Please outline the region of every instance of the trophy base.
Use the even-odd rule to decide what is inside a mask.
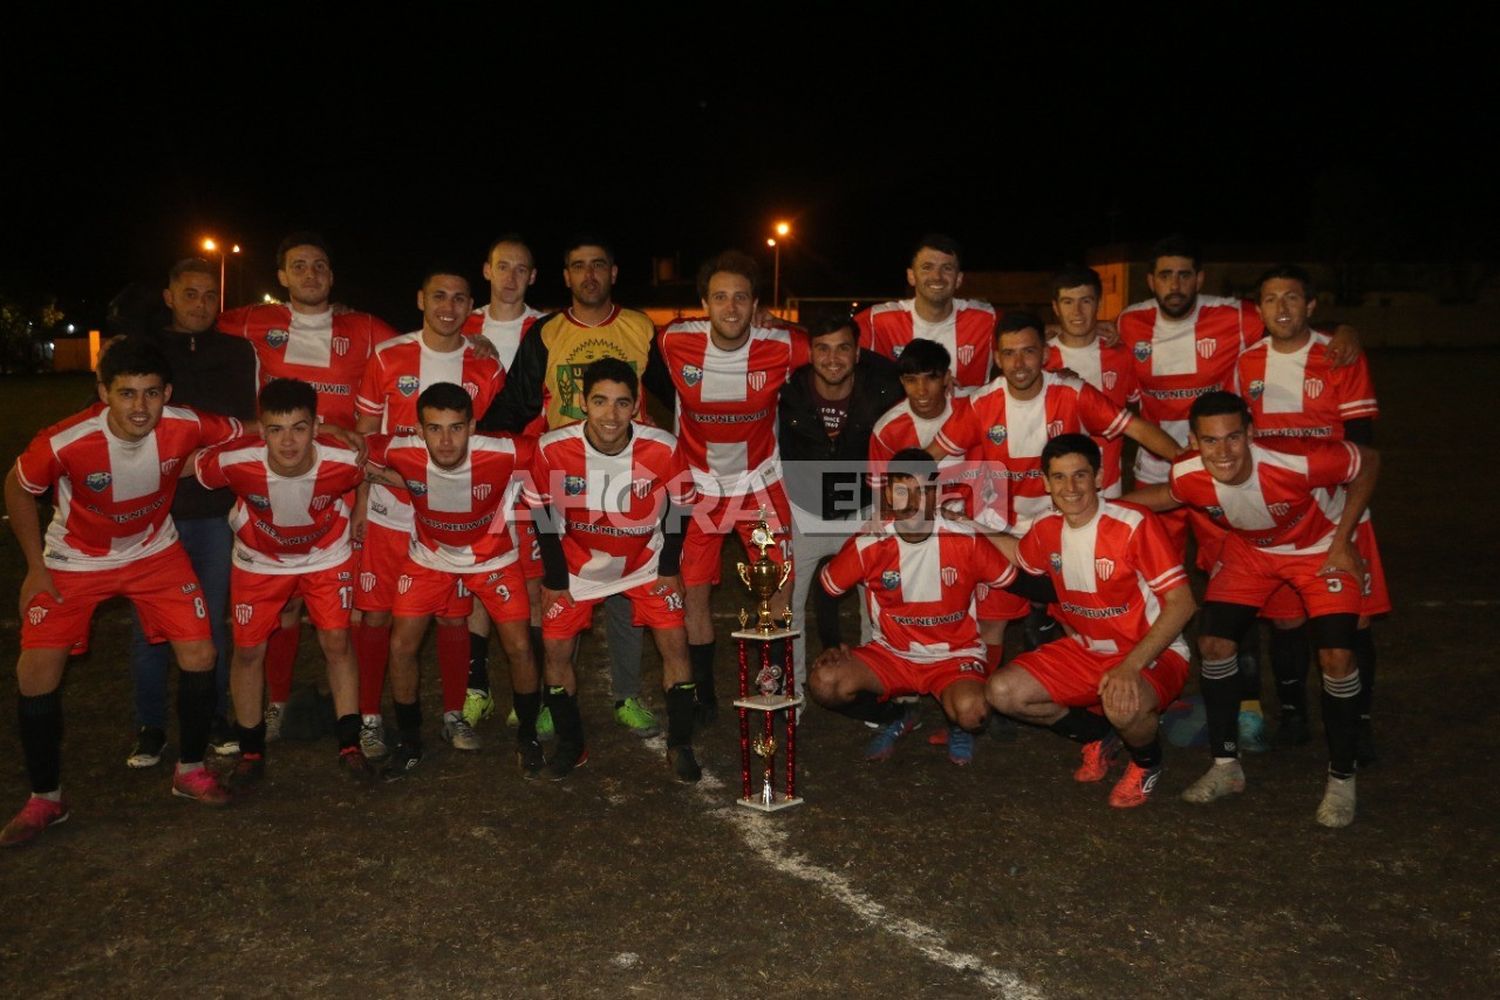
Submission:
[[[765,803],[759,798],[736,800],[739,805],[763,812],[772,812],[802,804],[804,800],[800,796],[788,798],[777,794],[769,805]]]
[[[745,640],[773,641],[780,639],[799,637],[803,633],[799,630],[787,628],[778,628],[763,632],[755,628],[748,628],[732,632],[732,637]]]
[[[783,695],[755,695],[733,700],[733,705],[738,708],[763,711],[775,711],[803,705],[804,698],[800,695],[795,698],[790,698]]]

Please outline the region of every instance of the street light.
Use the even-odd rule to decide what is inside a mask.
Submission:
[[[767,238],[767,246],[773,248],[773,293],[772,312],[780,308],[779,295],[779,266],[780,244],[776,238]],[[774,231],[777,236],[784,239],[790,235],[791,229],[790,224],[784,221],[779,221],[774,226]]]
[[[220,274],[219,291],[221,303],[226,295],[225,279],[226,257],[216,240],[210,237],[205,237],[201,243],[202,249],[209,253],[217,252],[220,259]],[[230,253],[237,255],[241,253],[241,246],[236,243],[231,246]]]

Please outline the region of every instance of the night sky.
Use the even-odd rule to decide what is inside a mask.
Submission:
[[[618,249],[621,301],[646,300],[649,259],[678,254],[686,271],[723,246],[761,248],[775,218],[790,218],[797,231],[783,253],[783,286],[790,294],[867,296],[901,292],[908,244],[924,230],[950,231],[967,247],[966,268],[1048,268],[1110,241],[1141,243],[1181,228],[1212,245],[1254,242],[1404,258],[1493,258],[1487,231],[1497,207],[1489,54],[1464,52],[1466,32],[1434,17],[1429,24],[1324,21],[1253,6],[1214,15],[1186,9],[966,15],[947,4],[911,5],[907,17],[876,20],[865,7],[706,7],[699,23],[647,21],[586,6],[583,21],[483,20],[426,3],[378,24],[264,9],[223,20],[177,5],[160,18],[102,21],[75,14],[7,33],[3,45],[5,174],[0,291],[31,306],[52,296],[84,318],[130,281],[154,282],[205,233],[243,243],[245,296],[276,290],[272,250],[285,231],[305,227],[321,230],[332,245],[339,300],[378,312],[403,329],[417,324],[413,292],[427,262],[453,259],[474,273],[493,234],[514,228],[530,236],[543,268],[534,301],[561,301],[559,251],[566,234],[583,229],[605,233]]]

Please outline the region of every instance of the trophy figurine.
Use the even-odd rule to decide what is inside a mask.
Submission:
[[[760,553],[749,564],[737,563],[738,575],[757,602],[754,614],[742,608],[738,614],[740,629],[732,634],[738,644],[739,678],[738,696],[734,701],[739,717],[741,757],[741,805],[768,812],[802,803],[795,786],[795,754],[796,712],[804,701],[796,690],[792,643],[801,633],[791,627],[792,615],[789,608],[775,618],[769,607],[771,598],[783,587],[793,571],[790,561],[780,567],[766,552],[776,543],[775,536],[766,520],[767,511],[761,507],[760,518],[751,530],[751,543]],[[777,791],[775,776],[775,755],[781,747],[775,737],[775,716],[779,712],[785,715],[785,790]],[[762,761],[762,780],[758,795],[753,791],[751,752]],[[751,740],[749,712],[763,712],[760,734]],[[754,680],[755,694],[751,694],[751,645],[759,649]],[[784,662],[774,662],[772,643],[783,639]]]

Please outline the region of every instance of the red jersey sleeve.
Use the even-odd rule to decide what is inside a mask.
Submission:
[[[222,454],[228,447],[237,446],[240,442],[231,442],[230,444],[212,447],[198,452],[194,465],[194,473],[200,485],[207,489],[220,489],[229,486],[229,481],[222,468],[220,460]]]
[[[527,466],[530,482],[523,487],[522,496],[526,503],[533,507],[541,507],[551,503],[550,482],[550,468],[545,449],[538,446],[531,449],[530,461]]]
[[[1016,577],[1016,568],[1005,558],[991,541],[982,535],[976,534],[974,538],[975,552],[976,580],[1002,588],[1008,584]]]
[[[356,397],[356,407],[359,413],[378,417],[383,415],[385,410],[383,384],[383,368],[377,354],[367,363]]]
[[[695,505],[701,498],[681,443],[680,439],[671,455],[669,477],[667,481],[668,496],[673,504],[682,507]]]
[[[1132,533],[1128,553],[1134,567],[1145,578],[1150,589],[1160,596],[1189,582],[1179,554],[1169,540],[1165,529],[1156,515],[1141,508],[1136,508],[1143,512],[1143,519]]]
[[[242,436],[244,432],[243,424],[236,418],[193,409],[199,428],[199,446],[207,447],[226,443]]]
[[[1339,416],[1341,420],[1346,421],[1363,418],[1376,418],[1379,414],[1377,401],[1366,355],[1360,354],[1353,363],[1342,368],[1331,368],[1332,377],[1338,381],[1340,391]]]
[[[867,308],[856,314],[853,319],[858,331],[858,346],[863,350],[873,350],[873,327],[871,310]]]
[[[1264,324],[1256,304],[1248,300],[1240,300],[1240,330],[1242,349],[1252,346],[1261,340],[1265,334]]]
[[[1036,532],[1032,531],[1021,538],[1018,548],[1019,569],[1033,576],[1042,576],[1047,574],[1047,554]]]
[[[1112,439],[1119,436],[1130,422],[1131,414],[1128,410],[1115,406],[1103,393],[1085,382],[1079,387],[1078,402],[1080,422],[1084,429],[1091,434]]]
[[[862,582],[864,577],[864,568],[858,544],[858,535],[847,540],[836,555],[825,566],[820,575],[820,581],[826,592],[833,596],[841,595]]]
[[[382,468],[387,467],[387,450],[392,439],[390,435],[384,434],[372,434],[365,437],[368,463]]]
[[[965,397],[956,397],[952,400],[950,415],[939,430],[934,439],[949,455],[962,455],[981,441],[983,433],[973,407]]]
[[[1349,442],[1328,442],[1311,449],[1307,455],[1307,474],[1308,484],[1313,487],[1330,487],[1345,484],[1357,477],[1362,466],[1361,458],[1357,447]]]
[[[51,445],[51,434],[45,430],[36,435],[26,449],[18,458],[15,465],[18,482],[29,494],[40,495],[57,483],[63,470]]]
[[[223,311],[219,314],[217,321],[217,327],[220,332],[233,336],[248,337],[248,319],[255,306],[244,306]]]

